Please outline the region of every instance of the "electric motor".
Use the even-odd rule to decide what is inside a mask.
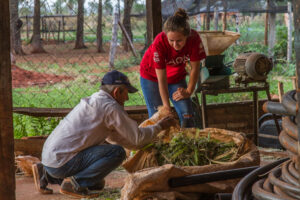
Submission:
[[[245,53],[241,54],[236,58],[234,62],[233,67],[237,75],[235,78],[235,82],[238,83],[247,83],[245,84],[252,82],[265,82],[267,78],[268,73],[269,73],[273,66],[272,61],[268,57],[263,54],[254,52],[248,52],[250,53]]]

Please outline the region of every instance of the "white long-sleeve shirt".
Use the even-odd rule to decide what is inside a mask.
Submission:
[[[153,139],[161,129],[160,125],[155,125],[142,128],[139,128],[137,122],[130,118],[122,106],[118,104],[116,100],[111,95],[104,91],[100,90],[89,97],[81,99],[80,103],[65,117],[53,131],[44,143],[42,154],[42,163],[46,166],[56,168],[60,167],[70,160],[79,152],[89,147],[102,144],[107,139],[116,143],[126,148],[135,149],[142,147],[152,141]]]

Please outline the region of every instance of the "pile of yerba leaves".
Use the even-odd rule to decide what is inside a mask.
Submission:
[[[238,149],[237,145],[233,142],[227,143],[216,140],[211,138],[209,133],[207,137],[188,137],[181,133],[179,133],[173,137],[169,143],[164,143],[160,141],[152,145],[156,150],[156,157],[157,161],[160,166],[166,164],[173,164],[179,166],[197,166],[206,165],[214,163],[219,163],[231,161],[237,159],[237,155]]]

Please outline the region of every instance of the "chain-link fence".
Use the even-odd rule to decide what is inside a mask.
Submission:
[[[12,63],[13,107],[55,108],[73,108],[81,98],[88,96],[99,90],[100,82],[103,75],[113,68],[127,74],[132,84],[140,90],[136,94],[130,94],[130,100],[124,105],[145,105],[139,82],[139,64],[146,48],[146,4],[145,0],[49,0],[10,0],[12,49]],[[259,48],[262,53],[268,53],[268,48],[264,46],[265,26],[265,14],[260,11],[249,13],[241,13],[233,7],[235,1],[228,1],[227,24],[226,30],[241,32],[241,36],[238,45],[234,45],[225,51],[225,62],[233,61],[237,54],[248,50]],[[167,0],[162,2],[162,8],[163,18],[175,13],[178,8],[182,7],[186,9],[190,16],[191,27],[199,31],[207,29],[206,12],[210,12],[210,30],[222,30],[222,14],[224,10],[219,1],[201,1]],[[113,34],[113,25],[117,15],[120,22],[117,29],[116,50],[113,59],[111,53]],[[124,28],[133,44],[134,50],[132,50],[120,26]],[[277,21],[283,24],[284,20],[284,14],[277,14]],[[51,121],[47,133],[50,133],[57,122]],[[14,117],[15,125],[25,123]],[[276,29],[286,31],[286,26],[282,25]],[[32,128],[38,130],[39,126]],[[209,2],[211,7],[206,7]],[[219,10],[218,14],[213,13]],[[286,48],[285,44],[281,45]],[[284,49],[279,46],[280,50]]]
[[[15,55],[16,64],[12,68],[13,80],[13,102],[15,107],[30,107],[69,108],[77,104],[80,98],[87,96],[98,90],[102,75],[112,68],[109,64],[113,22],[114,18],[113,7],[120,2],[119,19],[131,37],[135,51],[138,52],[136,57],[130,49],[120,28],[118,26],[117,45],[114,60],[114,68],[127,74],[135,86],[139,89],[139,62],[145,49],[146,31],[146,10],[145,1],[139,1],[127,0],[123,1],[81,0],[77,1],[67,0],[29,0],[20,2],[18,11],[19,18],[15,17],[11,19],[17,22],[20,18],[23,22],[20,29],[21,47],[23,54]],[[264,20],[263,15],[243,15],[236,12],[230,12],[227,18],[227,30],[237,31],[237,23],[240,32],[244,32],[241,37],[242,42],[264,41]],[[170,5],[162,7],[163,14],[167,8],[169,14],[175,12],[177,8],[186,6],[190,2],[180,1],[164,1],[162,5]],[[191,13],[190,22],[193,29],[204,30],[204,14]],[[125,105],[145,105],[140,89],[137,94],[131,95],[131,100]],[[34,17],[39,21],[39,35],[34,29]],[[250,27],[250,21],[260,24],[261,28],[254,29]],[[211,28],[221,30],[222,22],[221,17],[216,28],[212,22]],[[99,34],[99,24],[101,24],[101,47],[97,38]],[[39,6],[39,17],[34,14]],[[82,37],[78,37],[78,32],[82,33]],[[98,14],[101,10],[101,20]],[[102,6],[98,7],[100,2]],[[165,4],[170,2],[174,4]]]
[[[84,11],[82,23],[83,29],[82,45],[75,48],[78,38],[76,36],[78,23],[77,19],[79,11],[78,1],[56,1],[48,0],[40,1],[40,38],[39,48],[43,50],[38,53],[33,53],[35,47],[32,43],[34,42],[34,8],[36,1],[31,0],[20,3],[19,7],[19,18],[23,21],[21,29],[20,27],[22,50],[25,54],[14,55],[16,61],[12,68],[13,84],[13,103],[14,107],[36,107],[59,108],[70,108],[76,105],[82,97],[88,96],[99,89],[101,77],[110,70],[109,63],[110,43],[112,35],[112,27],[113,15],[112,10],[113,2],[106,1],[102,2],[102,18],[101,22],[102,34],[102,40],[101,53],[98,52],[97,35],[97,27],[99,22],[98,15],[98,7],[100,0],[84,1]],[[138,52],[135,57],[129,48],[124,48],[124,37],[119,26],[118,33],[117,48],[114,59],[114,68],[123,72],[128,75],[132,83],[139,89],[139,64],[141,56]],[[145,15],[139,17],[131,17],[131,33],[135,50],[139,52],[145,48],[145,38],[146,26]],[[144,103],[141,91],[131,96],[131,100],[126,105],[144,105]],[[134,4],[132,9],[145,14],[145,2]],[[123,19],[124,3],[120,10],[121,14],[120,23]]]

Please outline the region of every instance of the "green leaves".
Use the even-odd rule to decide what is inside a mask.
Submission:
[[[14,137],[18,139],[23,137],[30,136],[49,135],[55,128],[58,124],[61,118],[39,117],[34,117],[18,114],[14,114],[13,116],[14,130]]]
[[[234,142],[227,143],[213,139],[210,133],[208,133],[207,137],[199,137],[199,133],[196,132],[196,136],[192,138],[193,137],[186,137],[183,133],[179,133],[173,137],[170,143],[165,143],[161,142],[155,143],[153,147],[157,150],[156,157],[159,165],[170,164],[174,164],[180,166],[197,166],[206,165],[211,163],[232,161],[232,160],[236,159],[236,155],[238,148]]]

